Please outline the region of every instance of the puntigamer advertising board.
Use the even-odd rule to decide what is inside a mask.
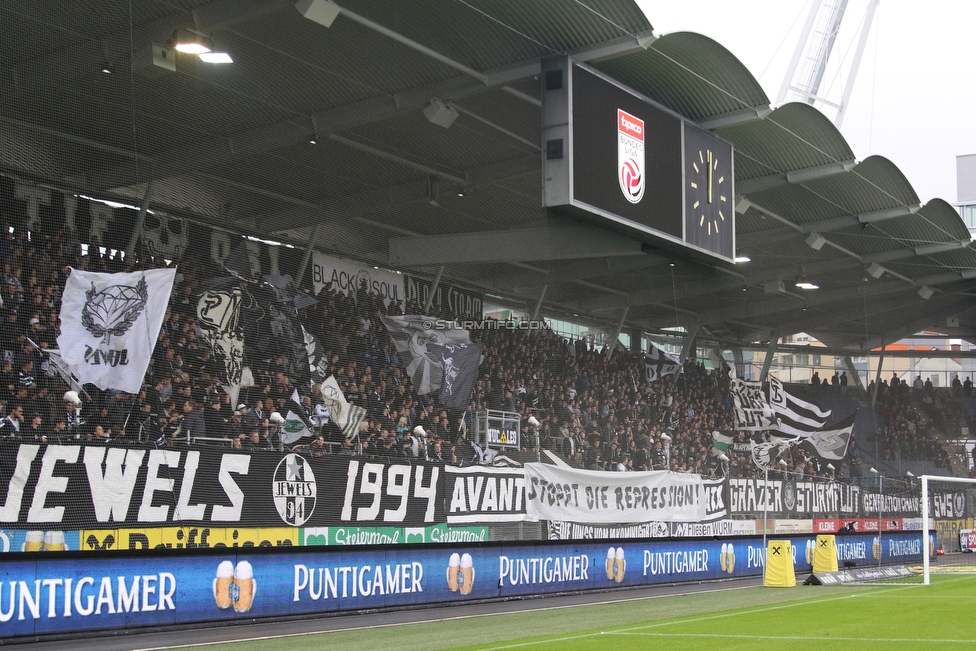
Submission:
[[[0,631],[3,638],[90,630],[310,614],[619,587],[761,575],[766,554],[761,537],[718,540],[558,543],[550,542],[426,547],[418,546],[375,548],[366,553],[338,548],[276,549],[266,553],[236,549],[209,549],[206,554],[62,557],[45,555],[0,564]],[[866,564],[919,561],[924,550],[920,532],[837,537],[840,558]],[[815,536],[791,536],[796,572],[810,572]]]

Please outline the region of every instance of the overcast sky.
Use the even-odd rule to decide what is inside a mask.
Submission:
[[[841,130],[859,161],[876,154],[888,158],[902,170],[923,203],[937,196],[951,203],[957,202],[955,156],[976,152],[976,0],[881,0],[870,35]],[[637,0],[658,35],[679,31],[695,31],[716,40],[734,54],[760,82],[771,102],[775,103],[812,0],[697,0],[688,3],[671,0]],[[863,19],[868,0],[848,0],[844,22],[834,50],[834,58],[852,59],[855,48],[855,32]],[[829,68],[821,90],[839,101],[847,77]],[[824,111],[832,121],[836,113],[829,109]]]

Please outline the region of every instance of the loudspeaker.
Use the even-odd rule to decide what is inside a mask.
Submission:
[[[453,108],[438,99],[434,98],[427,107],[422,110],[425,116],[431,123],[448,129],[458,117],[458,112]]]

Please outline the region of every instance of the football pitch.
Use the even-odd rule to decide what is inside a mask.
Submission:
[[[430,651],[445,649],[603,650],[626,651],[651,648],[708,650],[789,648],[816,649],[924,649],[976,642],[976,576],[933,576],[932,585],[902,584],[859,586],[801,586],[793,588],[738,588],[686,595],[632,599],[610,603],[438,620],[434,609],[428,622],[233,642],[235,651],[296,651],[328,649],[380,649]]]

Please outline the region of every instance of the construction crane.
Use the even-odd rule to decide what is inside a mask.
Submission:
[[[849,100],[878,5],[880,0],[869,0],[861,23],[858,29],[857,46],[847,71],[847,78],[840,101],[830,101],[821,89],[827,66],[833,52],[849,0],[813,0],[811,7],[776,101],[778,106],[787,101],[802,101],[821,109],[828,108],[836,110],[834,121],[836,128],[841,128]]]

